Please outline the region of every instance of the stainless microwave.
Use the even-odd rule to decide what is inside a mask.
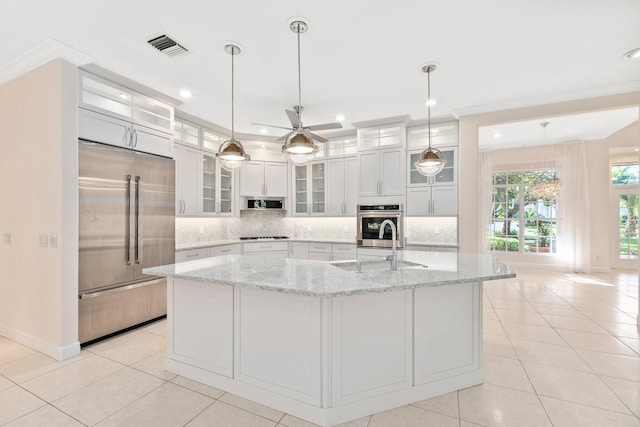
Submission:
[[[404,241],[403,235],[404,219],[402,205],[359,205],[357,212],[357,245],[363,247],[374,247],[387,248],[392,247],[392,231],[390,227],[386,227],[382,239],[379,238],[380,229],[381,223],[387,219],[392,221],[396,227],[397,232],[396,241],[396,246],[399,248],[403,247]]]

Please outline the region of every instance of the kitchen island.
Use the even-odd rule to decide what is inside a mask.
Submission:
[[[290,259],[282,260],[246,255],[230,255],[146,269],[145,273],[168,277],[168,341],[166,370],[280,410],[323,426],[332,425],[481,383],[482,375],[482,281],[516,276],[509,268],[491,256],[452,253],[399,251],[398,271],[391,271],[389,262],[377,261],[336,263]]]

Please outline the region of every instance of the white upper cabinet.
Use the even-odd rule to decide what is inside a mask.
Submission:
[[[172,157],[172,146],[174,111],[172,106],[84,71],[79,72],[79,137],[85,139],[123,147],[140,151]]]
[[[383,203],[387,201],[397,203],[403,203],[405,191],[405,151],[406,129],[404,124],[399,124],[357,129],[358,147],[358,194],[359,202],[368,203]]]
[[[418,187],[430,185],[457,185],[457,179],[458,147],[443,147],[440,150],[446,162],[445,166],[441,172],[434,176],[424,176],[419,173],[415,167],[415,163],[423,150],[410,150],[407,155],[407,187]]]
[[[424,187],[407,188],[407,193],[406,216],[454,216],[458,214],[458,190],[457,186],[428,186]]]
[[[294,188],[293,192],[294,198],[294,215],[324,215],[326,212],[326,205],[325,200],[326,194],[325,189],[326,173],[326,162],[320,161],[301,166],[292,166],[294,178],[293,182]]]
[[[287,163],[254,161],[249,161],[240,171],[240,196],[247,197],[286,197],[287,193]]]
[[[355,216],[357,203],[358,175],[358,157],[348,157],[346,158],[331,159],[327,161],[327,190],[326,194],[327,202],[327,216]]]
[[[458,146],[458,121],[447,121],[449,122],[433,123],[431,124],[432,147],[440,148],[441,147]],[[418,127],[410,127],[407,131],[407,145],[408,149],[423,148],[428,146],[428,126],[420,126]]]
[[[373,150],[388,147],[405,145],[406,133],[404,125],[396,125],[392,126],[388,126],[371,128],[366,128],[358,129],[357,136],[357,143],[358,151],[369,150]]]
[[[358,196],[363,197],[390,196],[403,196],[405,187],[404,180],[404,150],[402,147],[371,151],[361,152],[358,157],[359,167],[358,183],[359,187]]]
[[[355,156],[358,151],[357,138],[355,135],[336,138],[332,138],[324,144],[327,148],[327,158],[337,157],[350,156]]]
[[[176,215],[181,216],[195,216],[199,215],[201,211],[202,201],[200,190],[202,186],[201,182],[202,160],[201,153],[198,149],[180,145],[176,145],[174,153],[176,164]]]
[[[205,215],[231,215],[233,206],[233,194],[232,189],[233,173],[221,167],[220,162],[217,161],[214,155],[203,152],[201,157],[202,167],[202,213]]]
[[[200,129],[198,126],[189,123],[180,119],[176,118],[174,122],[174,142],[180,144],[184,145],[198,148],[200,145]]]

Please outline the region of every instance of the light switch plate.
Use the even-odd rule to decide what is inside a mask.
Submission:
[[[44,248],[48,247],[48,235],[46,234],[40,234],[39,237],[39,245]]]
[[[52,234],[49,238],[50,246],[52,248],[57,248],[58,246],[58,238],[56,234]]]
[[[12,243],[12,237],[11,233],[4,233],[4,244],[9,245],[13,244]]]

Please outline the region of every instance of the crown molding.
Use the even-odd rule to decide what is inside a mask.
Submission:
[[[578,91],[566,92],[520,99],[467,107],[452,109],[452,115],[457,118],[474,115],[514,109],[538,106],[563,102],[580,100],[590,98],[620,94],[640,91],[640,80],[622,84],[589,89]]]
[[[72,63],[79,67],[90,63],[95,62],[95,58],[61,42],[55,39],[49,38],[13,59],[1,65],[0,66],[0,85],[47,63],[55,59],[60,58]]]

